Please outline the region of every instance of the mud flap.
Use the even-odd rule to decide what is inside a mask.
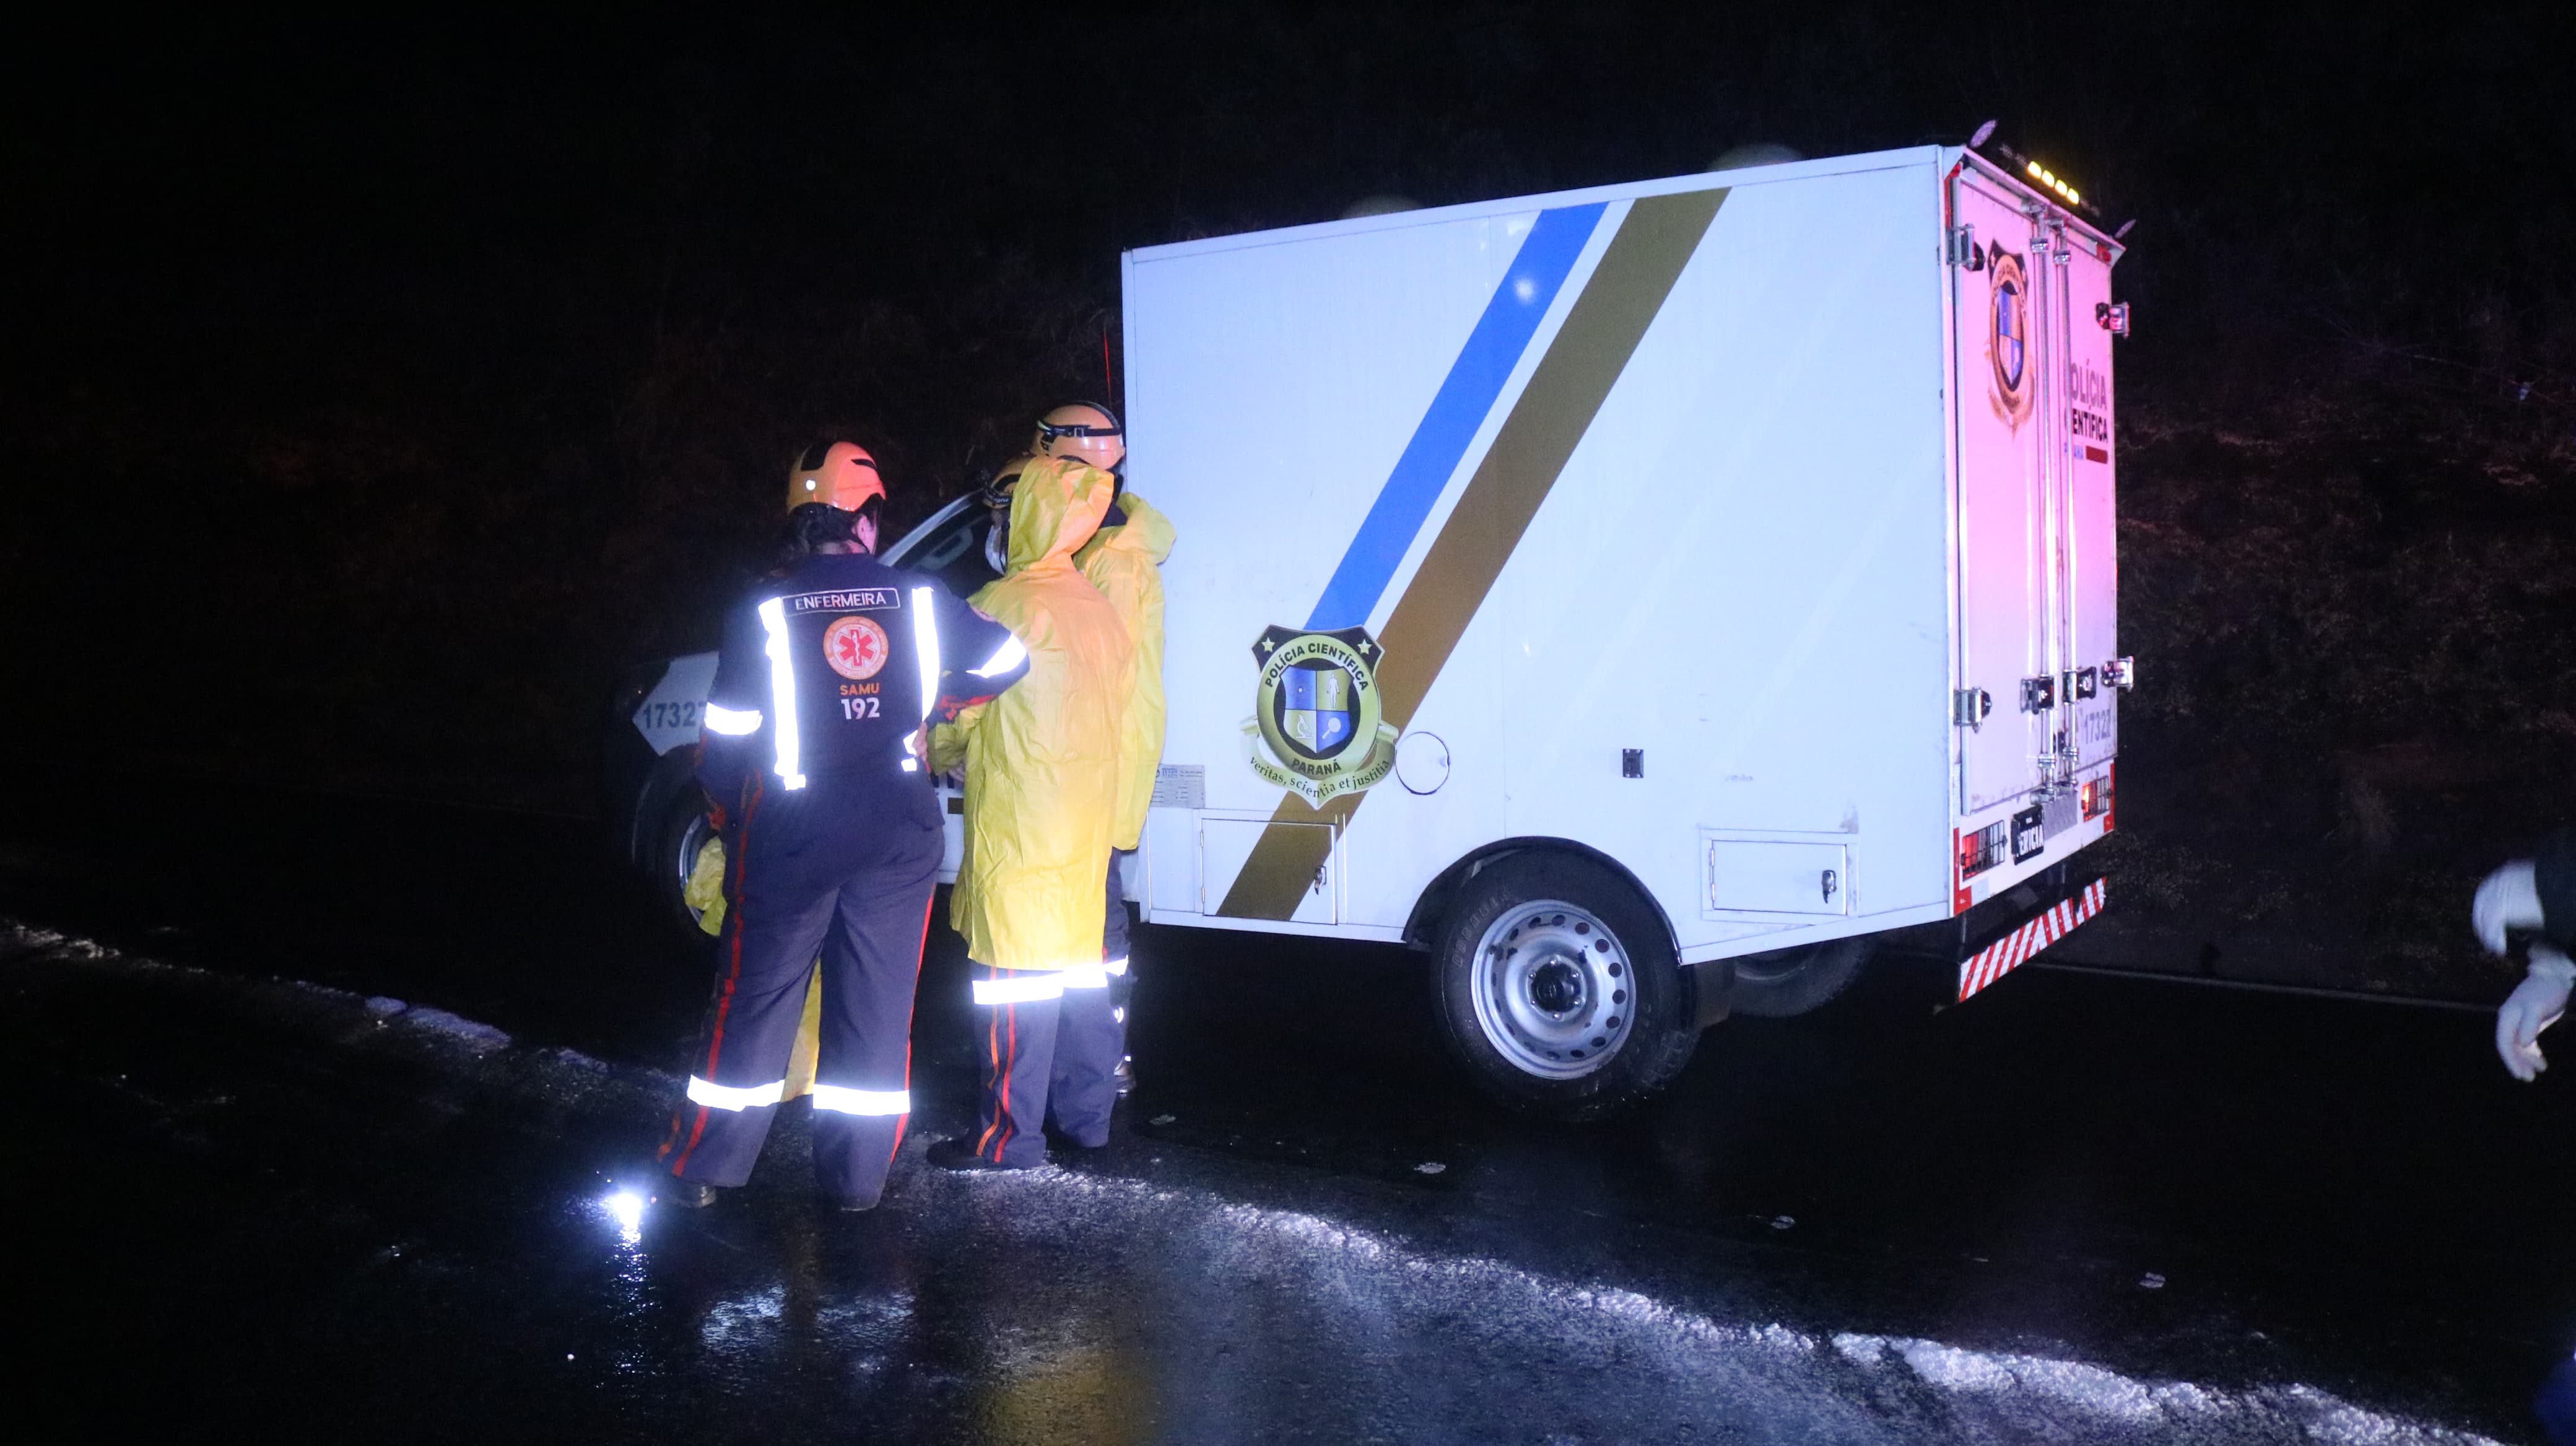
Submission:
[[[1692,987],[1694,1027],[1703,1030],[1726,1019],[1730,1015],[1735,976],[1735,960],[1728,958],[1689,966],[1688,971]]]
[[[2106,880],[2098,878],[1988,935],[1973,947],[1960,950],[1957,1002],[1964,1002],[2101,912],[2105,900]]]

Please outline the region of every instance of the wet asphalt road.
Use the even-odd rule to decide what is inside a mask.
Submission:
[[[16,1302],[39,1327],[17,1361],[31,1418],[193,1439],[1106,1441],[1977,1441],[2534,1439],[2522,1402],[2576,1336],[2568,1070],[2518,1088],[2495,1065],[2484,1015],[2032,970],[1953,1010],[1939,963],[1892,961],[1816,1016],[1721,1026],[1670,1098],[1631,1118],[1578,1130],[1502,1116],[1456,1082],[1432,1037],[1420,962],[1403,951],[1148,929],[1134,1043],[1146,1083],[1101,1158],[1023,1177],[956,1179],[920,1167],[918,1149],[970,1115],[961,957],[936,930],[916,1027],[918,1112],[888,1207],[858,1220],[814,1211],[793,1110],[750,1189],[706,1217],[621,1222],[598,1204],[652,1144],[705,979],[577,821],[192,785],[106,799],[36,796],[0,834],[0,1029],[18,1081]]]

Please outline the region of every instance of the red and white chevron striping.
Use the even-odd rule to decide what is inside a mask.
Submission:
[[[2099,913],[2105,900],[2106,880],[2096,879],[2076,897],[2058,903],[1961,964],[1958,999],[1962,1003]]]

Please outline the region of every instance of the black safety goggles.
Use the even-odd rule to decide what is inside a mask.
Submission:
[[[1117,425],[1099,426],[1084,424],[1048,424],[1041,422],[1038,429],[1039,437],[1048,442],[1068,437],[1123,437],[1123,429]]]

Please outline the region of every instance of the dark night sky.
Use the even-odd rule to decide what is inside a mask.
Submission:
[[[1096,389],[1121,247],[1326,218],[1374,192],[1440,203],[1695,170],[1732,144],[1774,140],[1817,155],[1958,138],[1984,117],[2139,225],[2121,280],[2142,332],[2123,360],[2130,404],[2260,414],[2286,395],[2412,353],[2422,386],[2488,392],[2522,380],[2576,405],[2576,109],[2566,101],[2576,25],[2567,6],[2089,6],[2027,25],[1969,7],[1167,6],[1113,13],[956,9],[517,21],[152,19],[94,13],[6,63],[7,455],[14,521],[0,532],[0,597],[14,653],[67,683],[78,732],[128,736],[136,697],[241,688],[248,658],[281,712],[142,743],[318,772],[570,771],[618,665],[684,641],[761,545],[782,460],[818,430],[849,430],[881,448],[906,515],[955,490],[971,457],[998,455],[1035,405]],[[156,629],[169,663],[151,679],[99,663],[98,641]],[[475,768],[456,763],[457,716],[482,720]]]

